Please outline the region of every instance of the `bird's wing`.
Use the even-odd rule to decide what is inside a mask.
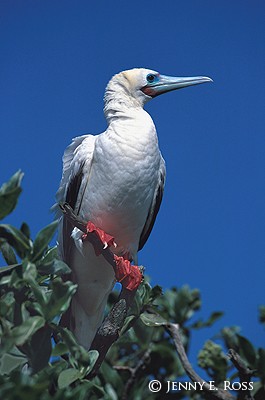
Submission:
[[[149,237],[150,234],[153,228],[162,200],[164,189],[166,173],[165,162],[161,155],[161,160],[158,180],[152,203],[148,213],[147,219],[140,237],[138,251],[140,251],[144,246]]]
[[[78,214],[82,203],[84,192],[88,183],[90,171],[92,163],[96,136],[90,135],[85,135],[73,139],[72,143],[66,148],[63,158],[63,172],[60,186],[56,195],[57,204],[67,202],[72,207],[76,214]],[[66,262],[68,262],[68,256],[71,246],[71,234],[73,227],[64,217],[61,221],[59,228],[59,252],[62,258]]]

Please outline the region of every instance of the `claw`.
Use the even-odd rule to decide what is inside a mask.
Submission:
[[[102,250],[104,250],[109,247],[113,246],[115,247],[117,246],[115,242],[114,241],[114,237],[105,232],[101,229],[97,227],[96,226],[95,224],[90,221],[88,221],[87,226],[87,233],[90,233],[95,232],[95,233],[98,237],[102,243],[103,247],[102,248],[96,247],[94,245],[94,248],[96,255],[100,255],[102,252]],[[82,237],[83,240],[85,240],[87,236],[87,234],[84,234]]]
[[[117,268],[116,269],[115,274],[117,281],[122,283],[122,286],[131,291],[136,290],[142,281],[143,276],[141,271],[139,267],[131,264],[129,260],[129,253],[125,253],[123,257],[120,257],[114,254],[115,263]],[[95,252],[97,256],[101,254],[103,250],[107,249],[107,248],[112,246],[117,248],[117,244],[114,240],[114,237],[105,232],[101,229],[95,226],[95,224],[88,220],[87,227],[87,233],[83,234],[82,239],[86,241],[87,234],[93,232],[97,235],[101,242],[103,246],[100,248],[94,244],[93,244]]]

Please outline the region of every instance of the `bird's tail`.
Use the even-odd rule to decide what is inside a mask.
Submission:
[[[84,348],[89,349],[98,329],[103,321],[105,308],[107,303],[108,297],[115,283],[115,276],[113,270],[107,261],[101,256],[96,256],[92,245],[88,242],[82,240],[82,236],[74,237],[74,244],[70,248],[70,256],[67,257],[67,247],[64,243],[62,257],[68,264],[72,271],[71,280],[78,285],[77,291],[73,297],[69,308],[62,317],[61,321],[61,325],[70,329],[73,333],[78,341]]]
[[[79,344],[81,344],[85,349],[89,350],[98,329],[102,323],[104,316],[104,312],[106,305],[108,296],[105,297],[95,313],[88,315],[78,300],[78,296],[74,296],[70,308],[70,323],[69,325],[70,329],[74,334]]]

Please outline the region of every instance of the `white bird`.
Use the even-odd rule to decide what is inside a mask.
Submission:
[[[161,203],[165,179],[165,163],[159,149],[155,126],[150,116],[143,108],[145,103],[160,94],[185,87],[211,81],[208,77],[200,77],[185,78],[164,76],[153,70],[139,68],[121,72],[113,77],[107,85],[104,100],[104,111],[108,126],[105,132],[98,135],[86,135],[75,138],[66,150],[63,157],[63,174],[56,198],[58,203],[67,202],[84,221],[91,221],[97,226],[114,237],[117,247],[110,248],[116,254],[137,264],[137,252],[142,249],[148,238],[152,229]],[[112,268],[101,255],[96,256],[93,246],[89,242],[82,239],[82,232],[71,226],[65,217],[61,217],[59,225],[58,247],[62,258],[71,268],[73,281],[79,285],[64,322],[73,332],[80,344],[89,349],[97,330],[102,322],[107,299],[115,283],[115,276]]]

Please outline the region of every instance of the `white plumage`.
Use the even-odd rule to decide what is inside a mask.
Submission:
[[[75,138],[65,152],[63,159],[63,174],[57,197],[57,203],[68,202],[79,216],[85,221],[90,220],[97,226],[114,237],[118,247],[112,249],[115,253],[137,263],[137,253],[144,245],[152,229],[162,198],[165,176],[165,164],[159,149],[155,126],[149,114],[143,110],[144,104],[153,97],[164,92],[193,84],[203,83],[211,79],[203,77],[189,78],[171,78],[160,75],[154,71],[140,68],[122,72],[112,78],[106,89],[104,111],[109,126],[105,132],[97,136],[87,135]],[[72,268],[72,280],[78,284],[77,292],[73,299],[67,316],[63,317],[63,323],[73,331],[79,341],[85,348],[89,348],[97,330],[102,321],[108,296],[115,282],[114,272],[102,255],[96,256],[92,244],[82,240],[82,233],[77,229],[73,229],[63,216],[59,225],[59,251],[62,258]]]

